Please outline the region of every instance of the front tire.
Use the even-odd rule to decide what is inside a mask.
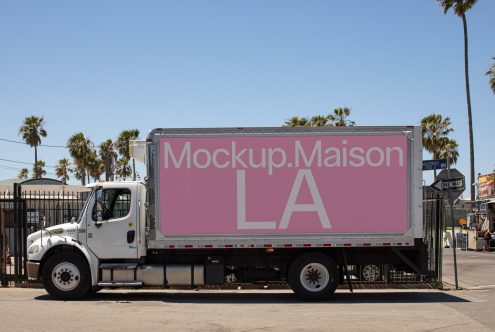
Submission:
[[[90,274],[88,265],[78,254],[71,252],[61,252],[55,254],[48,259],[43,269],[42,276],[43,284],[48,293],[57,299],[64,300],[68,300],[79,299],[85,296],[89,292],[90,286]]]
[[[331,297],[335,291],[338,285],[339,276],[337,266],[335,262],[331,258],[326,255],[317,253],[306,254],[299,257],[290,265],[288,276],[288,281],[297,298],[307,301],[320,301],[325,300]]]

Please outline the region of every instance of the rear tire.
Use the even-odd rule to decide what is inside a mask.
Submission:
[[[61,252],[55,254],[48,259],[43,269],[42,276],[43,284],[48,293],[57,299],[66,300],[80,299],[86,295],[90,289],[90,272],[87,263],[78,254],[71,252]]]
[[[321,301],[330,298],[334,293],[338,285],[339,276],[336,263],[329,256],[319,253],[313,253],[309,254],[305,254],[297,258],[290,266],[288,276],[288,281],[297,298],[307,301]]]

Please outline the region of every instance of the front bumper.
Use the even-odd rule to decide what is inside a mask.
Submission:
[[[35,280],[39,279],[39,270],[40,264],[39,262],[27,261],[26,265],[27,269],[27,273],[29,281],[30,280]]]

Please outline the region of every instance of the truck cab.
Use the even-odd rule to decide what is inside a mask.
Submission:
[[[47,228],[32,234],[27,237],[28,253],[27,271],[29,279],[37,279],[41,277],[46,288],[56,293],[60,291],[65,292],[69,291],[75,294],[83,293],[100,282],[98,267],[106,260],[113,260],[136,261],[141,257],[146,256],[145,223],[144,205],[146,196],[145,185],[141,182],[107,182],[95,183],[87,186],[92,189],[77,221]]]

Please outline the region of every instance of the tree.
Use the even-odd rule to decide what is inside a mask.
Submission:
[[[487,76],[489,76],[489,83],[492,90],[495,95],[495,57],[493,57],[494,62],[490,67],[488,71],[486,73]]]
[[[309,126],[309,121],[306,119],[307,118],[294,116],[284,122],[284,127],[299,127],[304,126],[302,127]]]
[[[321,127],[326,126],[329,118],[321,115],[317,115],[312,117],[311,118],[309,122],[309,126],[314,127]]]
[[[350,115],[351,109],[346,107],[340,107],[335,109],[334,109],[333,113],[330,113],[327,117],[328,121],[330,121],[332,126],[355,126],[355,122],[353,121],[347,120]]]
[[[70,163],[68,159],[64,158],[59,160],[58,164],[55,169],[55,171],[57,178],[60,178],[63,183],[66,184],[69,179],[69,173],[73,172],[73,171],[70,167]]]
[[[449,133],[454,132],[453,128],[450,128],[451,123],[450,118],[446,117],[447,118],[443,119],[441,114],[432,114],[425,117],[421,120],[422,134],[422,140],[423,148],[429,152],[433,155],[433,159],[438,159],[442,158],[442,152],[444,149],[444,145],[448,142],[449,138],[448,137]],[[436,179],[436,169],[434,173]],[[457,156],[455,159],[457,160]]]
[[[88,176],[90,176],[93,178],[95,182],[100,180],[101,175],[104,173],[104,166],[103,162],[98,156],[96,151],[92,150],[88,156],[87,165]]]
[[[464,39],[464,64],[465,78],[466,94],[468,117],[469,136],[470,148],[470,181],[471,201],[474,202],[475,198],[475,181],[476,183],[474,164],[474,147],[473,134],[472,117],[470,93],[468,60],[468,36],[467,27],[466,12],[472,8],[476,4],[477,0],[437,0],[443,9],[445,15],[452,8],[457,16],[461,18],[463,23]]]
[[[89,138],[86,138],[82,132],[78,132],[70,137],[67,143],[67,147],[71,156],[74,160],[74,162],[79,173],[80,177],[75,177],[81,180],[82,185],[86,185],[86,176],[88,173],[88,162],[91,152],[93,149],[93,144]]]
[[[22,168],[24,169],[21,169],[18,175],[18,179],[27,179],[29,174],[29,172],[27,168]]]
[[[139,131],[138,129],[134,129],[132,130],[125,130],[120,133],[117,139],[116,146],[116,147],[118,151],[121,156],[128,160],[130,159],[129,144],[130,140],[138,139],[139,135]],[[132,168],[133,180],[136,180],[135,161],[133,157],[132,161],[133,165]]]
[[[99,155],[103,162],[106,181],[113,181],[114,173],[114,165],[117,158],[117,154],[115,150],[114,144],[111,139],[107,139],[107,140],[99,145]]]
[[[124,157],[123,157],[118,160],[117,161],[115,167],[115,172],[119,178],[124,180],[131,175],[132,175],[132,170],[130,166],[128,164],[128,159]]]
[[[41,137],[46,137],[47,133],[44,127],[44,121],[43,117],[29,116],[24,119],[23,125],[19,129],[19,133],[27,144],[34,148],[35,152],[35,160],[34,165],[38,165],[38,159],[37,148],[41,143]],[[38,173],[33,173],[33,178],[38,178],[42,175]]]
[[[33,165],[32,177],[35,178],[40,178],[46,175],[46,170],[45,172],[44,168],[46,165],[44,161],[40,160],[38,160],[36,165]]]
[[[449,164],[452,165],[456,163],[459,155],[458,150],[458,145],[457,141],[448,138],[444,138],[442,141],[441,147],[439,151],[439,157],[443,159],[447,159]]]

